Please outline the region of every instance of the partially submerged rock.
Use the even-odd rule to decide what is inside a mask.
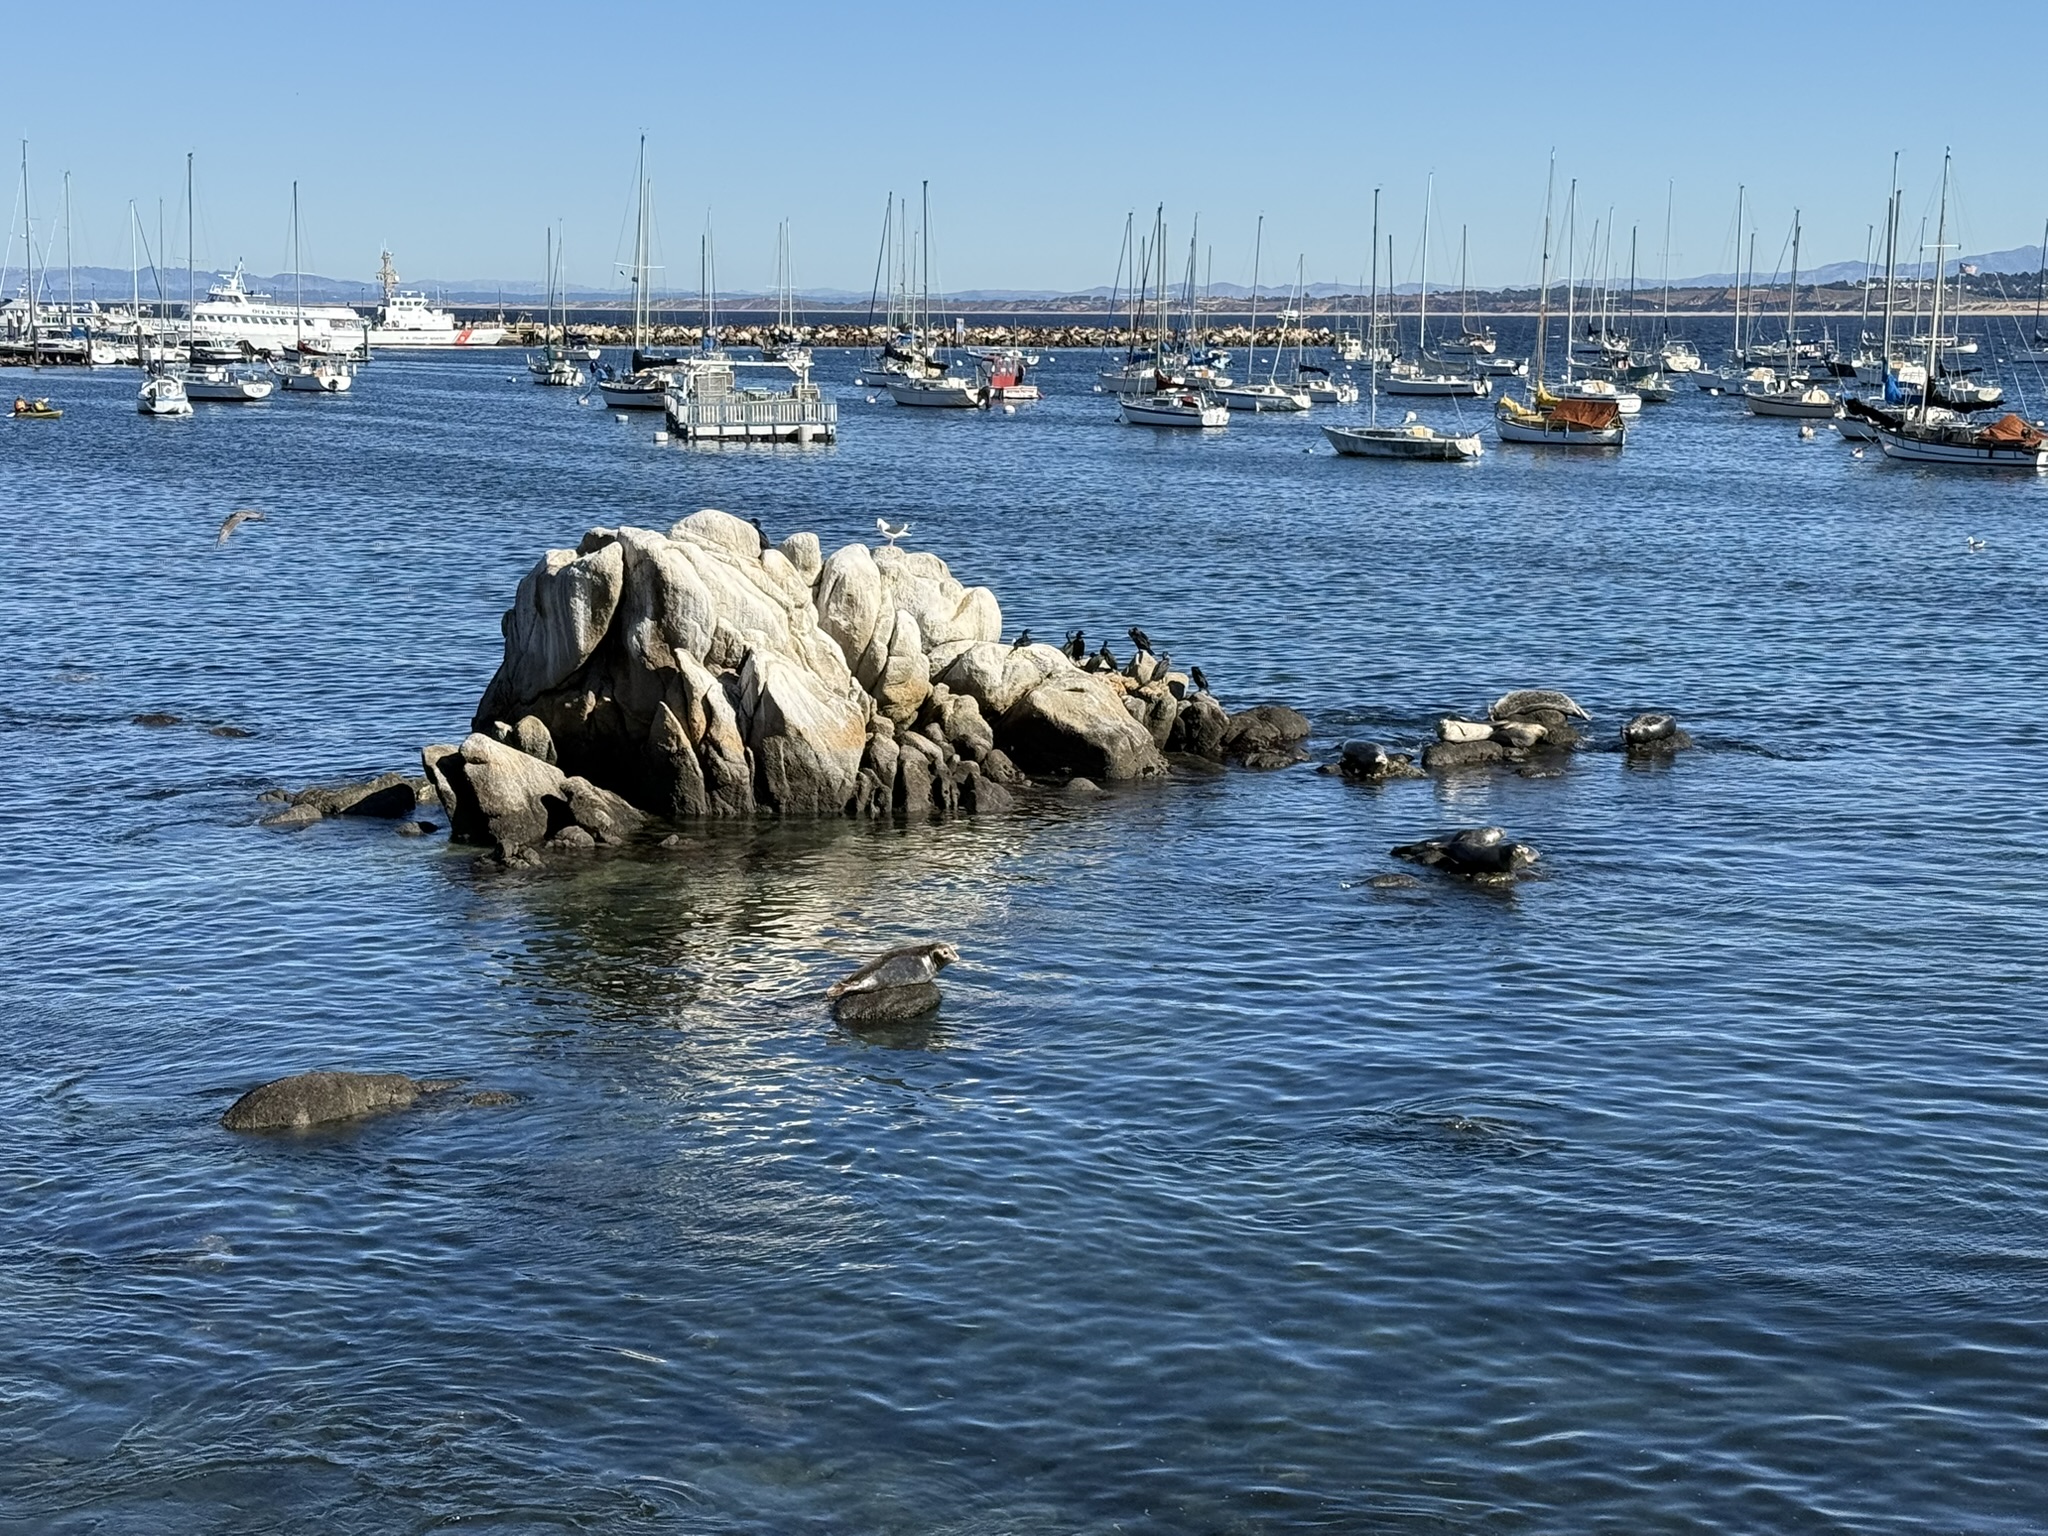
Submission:
[[[644,814],[620,796],[477,731],[457,747],[435,746],[423,750],[423,765],[449,815],[453,840],[488,845],[502,860],[545,843],[568,851],[624,843],[646,822]]]
[[[275,1080],[245,1093],[221,1117],[222,1126],[235,1131],[295,1130],[410,1106],[422,1093],[451,1085],[422,1083],[401,1074],[315,1071]]]

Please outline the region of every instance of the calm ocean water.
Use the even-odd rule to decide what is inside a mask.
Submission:
[[[1302,418],[1248,420],[1205,440],[1118,428],[1086,357],[1048,361],[1042,405],[939,419],[870,402],[835,355],[844,440],[834,450],[688,450],[525,380],[509,356],[379,360],[351,395],[141,420],[130,374],[44,376],[69,411],[57,426],[0,422],[0,513],[6,523],[0,980],[0,1530],[42,1533],[327,1532],[2017,1532],[2041,1530],[2048,1478],[2048,908],[2039,871],[2048,482],[1917,473],[1696,394],[1647,410],[1625,455],[1567,459],[1496,447],[1464,468],[1339,462]],[[496,659],[499,613],[538,552],[604,522],[666,523],[704,505],[845,543],[896,517],[1041,637],[1141,626],[1233,703],[1294,702],[1319,734],[1417,745],[1434,716],[1527,684],[1569,688],[1608,733],[1638,708],[1677,710],[1704,748],[1653,770],[1587,752],[1562,775],[1351,786],[1304,769],[1199,780],[977,824],[726,828],[675,856],[486,878],[463,851],[371,824],[259,831],[259,790],[412,764],[420,743],[457,738]],[[235,1137],[215,1119],[253,1081],[321,1065],[462,1076],[521,1095],[512,1109],[429,1108],[299,1140]],[[936,1023],[873,1040],[835,1030],[819,994],[852,961],[913,934],[951,937],[965,952]],[[1394,842],[1491,821],[1543,849],[1542,876],[1512,892],[1371,888]],[[269,513],[216,552],[214,527],[242,505]]]

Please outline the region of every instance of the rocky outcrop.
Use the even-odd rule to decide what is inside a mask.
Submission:
[[[260,824],[274,829],[299,830],[331,817],[374,818],[395,821],[411,818],[421,805],[431,803],[437,798],[428,780],[392,772],[367,780],[313,786],[297,791],[269,790],[262,799],[285,802],[284,808],[263,817]]]
[[[627,808],[669,819],[752,816],[940,815],[1005,807],[1021,775],[1125,781],[1163,774],[1165,745],[1221,755],[1220,705],[1182,698],[1187,686],[1085,672],[1052,646],[1003,644],[1001,610],[992,591],[960,583],[936,554],[852,543],[827,555],[808,533],[766,548],[752,525],[722,512],[702,511],[662,532],[631,527],[593,529],[575,550],[552,550],[525,576],[502,626],[506,651],[463,744],[427,749],[429,771],[461,839],[493,845],[502,855],[547,845],[579,826],[599,845],[618,839],[619,812],[586,817],[571,786],[609,793]]]

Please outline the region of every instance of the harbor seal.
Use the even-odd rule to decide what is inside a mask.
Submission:
[[[1624,749],[1633,754],[1666,753],[1685,749],[1693,745],[1692,739],[1678,724],[1674,716],[1665,712],[1645,712],[1632,717],[1621,729]]]
[[[1512,690],[1495,701],[1489,711],[1490,718],[1496,721],[1509,720],[1549,712],[1580,719],[1591,718],[1569,695],[1557,690],[1537,689]]]
[[[957,949],[947,942],[928,942],[893,948],[856,969],[827,989],[836,1017],[845,1024],[873,1024],[899,1022],[927,1014],[938,1007],[942,998],[936,979],[942,969],[960,958]]]
[[[1493,725],[1486,722],[1471,721],[1458,717],[1444,717],[1437,722],[1438,740],[1445,742],[1471,742],[1490,740],[1495,733]]]
[[[1531,845],[1508,840],[1502,828],[1493,826],[1458,830],[1443,837],[1395,847],[1391,851],[1393,856],[1475,880],[1510,880],[1541,857]]]

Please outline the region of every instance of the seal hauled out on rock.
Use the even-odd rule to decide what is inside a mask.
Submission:
[[[928,942],[894,948],[871,960],[829,987],[826,996],[833,1002],[835,1014],[844,1024],[864,1024],[896,1022],[917,1017],[938,1008],[941,998],[936,979],[942,968],[959,960],[957,948],[946,942]]]
[[[445,1091],[458,1085],[458,1080],[415,1080],[401,1074],[315,1071],[271,1081],[244,1094],[221,1117],[222,1126],[237,1131],[300,1129],[410,1106],[421,1095]]]
[[[1652,754],[1673,752],[1691,747],[1693,742],[1689,734],[1680,728],[1674,716],[1663,712],[1645,712],[1632,717],[1622,728],[1622,741],[1625,750],[1631,754]]]
[[[1520,870],[1536,862],[1540,856],[1533,846],[1507,840],[1500,826],[1459,830],[1445,837],[1394,847],[1392,856],[1476,880],[1505,880],[1514,878]]]
[[[1489,711],[1490,718],[1496,721],[1524,718],[1546,711],[1580,719],[1591,718],[1569,695],[1557,690],[1541,689],[1523,689],[1509,692],[1494,702]]]

